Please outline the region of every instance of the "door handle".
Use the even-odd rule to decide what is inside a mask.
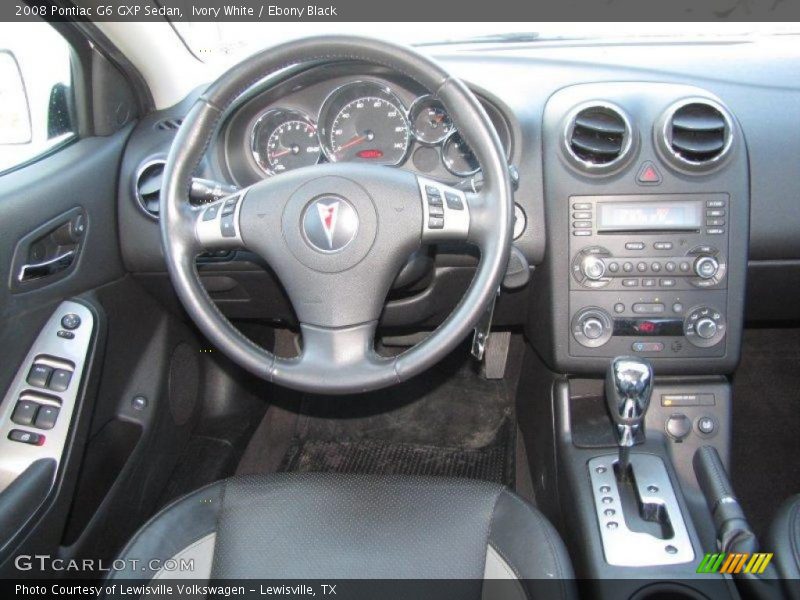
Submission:
[[[42,262],[22,265],[19,272],[18,281],[23,282],[49,276],[69,268],[75,258],[76,250],[69,250],[69,251]]]

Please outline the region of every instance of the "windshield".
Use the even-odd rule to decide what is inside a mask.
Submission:
[[[709,37],[800,33],[800,26],[796,23],[523,23],[519,22],[497,23],[352,23],[307,22],[249,23],[175,21],[173,25],[186,44],[199,59],[208,63],[236,61],[265,47],[299,37],[334,33],[365,35],[412,45],[448,44],[463,42],[521,42],[590,39],[629,39],[663,37]]]

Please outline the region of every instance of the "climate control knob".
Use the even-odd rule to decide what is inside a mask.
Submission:
[[[707,340],[712,339],[716,335],[718,330],[717,323],[710,318],[706,317],[698,320],[695,325],[696,334],[700,337]]]
[[[600,338],[604,332],[604,327],[602,321],[595,317],[591,317],[584,320],[581,325],[583,334],[587,339],[594,340]]]
[[[720,266],[718,260],[712,256],[701,256],[696,259],[694,265],[694,271],[697,276],[702,279],[713,279],[717,274]]]
[[[606,270],[605,265],[602,259],[594,255],[586,255],[581,262],[581,270],[584,276],[588,279],[594,281],[600,280],[604,275]]]
[[[575,314],[571,322],[573,336],[577,342],[583,346],[593,348],[601,346],[609,341],[613,332],[613,323],[611,318],[605,310],[597,307],[588,307]]]

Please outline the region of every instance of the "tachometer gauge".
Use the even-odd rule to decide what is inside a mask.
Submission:
[[[350,161],[370,162],[386,165],[397,165],[406,157],[410,139],[410,129],[401,103],[388,89],[377,84],[368,82],[357,82],[338,89],[326,101],[321,112],[320,122],[325,124],[322,137],[326,155],[331,162]]]
[[[460,134],[456,132],[451,135],[446,141],[442,149],[442,160],[448,170],[455,175],[460,176],[468,176],[478,171],[480,166],[473,152],[463,139]]]
[[[454,131],[454,125],[441,101],[429,94],[418,98],[411,107],[409,113],[409,118],[415,137],[425,144],[438,144]]]
[[[259,117],[254,126],[252,136],[252,153],[257,164],[268,174],[273,175],[289,170],[312,165],[318,162],[321,152],[316,125],[300,112],[282,109],[271,109]]]

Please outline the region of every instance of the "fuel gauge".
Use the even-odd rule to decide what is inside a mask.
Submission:
[[[412,126],[414,134],[419,141],[426,144],[438,144],[454,131],[454,125],[441,101],[429,94],[418,98],[411,107],[409,113],[409,120]]]

